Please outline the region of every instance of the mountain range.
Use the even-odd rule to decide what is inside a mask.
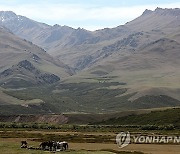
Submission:
[[[29,19],[23,16],[17,15],[13,12],[9,11],[0,11],[0,40],[0,55],[0,80],[1,86],[5,88],[18,87],[26,87],[34,85],[55,84],[55,86],[50,88],[49,93],[54,92],[63,98],[68,97],[68,104],[63,106],[64,111],[77,111],[85,112],[89,110],[84,105],[84,99],[91,96],[96,102],[98,97],[94,92],[99,92],[99,88],[112,93],[111,96],[116,104],[102,104],[109,103],[105,101],[98,107],[97,112],[104,110],[109,111],[119,110],[124,107],[122,103],[115,99],[130,96],[126,98],[125,109],[159,107],[163,107],[163,101],[167,98],[173,104],[164,103],[164,106],[175,106],[180,105],[180,59],[180,9],[167,9],[157,8],[153,11],[149,10],[145,10],[141,16],[123,25],[113,28],[107,28],[95,31],[90,31],[80,28],[76,29],[66,26],[56,25],[52,26]],[[78,104],[75,105],[73,89],[67,88],[69,84],[73,84],[82,88],[77,87],[78,96],[87,96],[82,100],[76,96]],[[91,99],[85,103],[88,106],[95,107]],[[11,95],[20,99],[23,98],[13,91]],[[83,90],[81,84],[86,83],[89,88]],[[35,100],[41,96],[31,97]],[[100,86],[94,86],[94,84],[101,84]],[[137,102],[140,104],[132,104],[132,102]],[[62,107],[63,101],[58,106]],[[68,95],[67,90],[69,90],[69,97]],[[67,87],[63,84],[67,83]],[[158,104],[154,104],[157,100]],[[109,85],[105,85],[107,82]],[[55,101],[57,103],[59,99]]]

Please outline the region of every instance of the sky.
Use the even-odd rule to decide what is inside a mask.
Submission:
[[[145,9],[153,10],[158,7],[165,8],[180,8],[180,0],[0,0],[0,11],[14,11],[16,14],[25,16],[34,20],[52,25],[57,24],[62,25],[66,25],[71,27],[76,28],[80,27],[89,30],[95,30],[105,28],[110,28],[125,24],[125,23],[130,21],[141,15]]]

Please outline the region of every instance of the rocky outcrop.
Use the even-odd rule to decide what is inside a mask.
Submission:
[[[28,60],[24,60],[20,62],[19,62],[17,66],[19,66],[21,68],[22,67],[26,69],[27,70],[31,71],[35,70],[35,68]]]
[[[61,79],[57,76],[53,74],[49,74],[45,73],[46,74],[43,74],[38,78],[44,81],[46,83],[51,84],[56,82],[60,80]]]
[[[40,70],[35,67],[31,62],[27,60],[22,60],[24,61],[20,61],[17,65],[12,66],[11,68],[7,69],[0,73],[0,79],[4,82],[0,83],[0,84],[6,86],[4,85],[8,85],[10,82],[12,87],[14,83],[17,87],[17,85],[21,85],[23,83],[24,86],[31,85],[49,84],[52,84],[60,80],[60,77],[54,74],[49,73],[40,71]],[[37,60],[39,58],[35,56],[34,56]]]
[[[13,70],[11,69],[6,69],[8,70],[4,70],[4,71],[0,73],[0,77],[5,77],[13,74]]]

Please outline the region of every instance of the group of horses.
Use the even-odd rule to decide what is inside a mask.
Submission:
[[[55,141],[45,141],[47,142],[42,142],[40,145],[40,149],[44,150],[55,151],[63,151],[68,149],[68,143],[64,141],[63,142]]]
[[[64,141],[63,142],[55,141],[48,141],[42,142],[39,146],[39,148],[28,147],[28,143],[25,141],[21,141],[21,148],[25,148],[32,149],[41,150],[56,151],[63,151],[68,149],[68,143]]]

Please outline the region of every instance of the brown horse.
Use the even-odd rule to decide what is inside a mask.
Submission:
[[[47,150],[52,151],[54,146],[54,141],[47,141],[43,142],[39,145],[40,149],[44,150],[49,149]]]
[[[26,142],[28,141],[21,141],[21,148],[27,148],[28,143]]]

